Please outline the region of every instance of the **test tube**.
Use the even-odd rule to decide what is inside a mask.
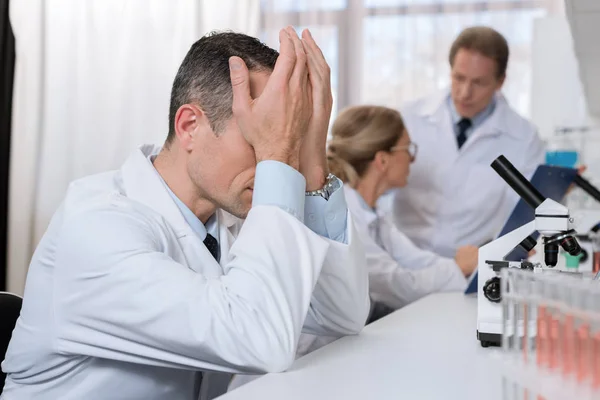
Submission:
[[[560,285],[555,279],[547,278],[546,285],[546,293],[548,304],[546,312],[546,317],[548,328],[548,362],[547,366],[550,370],[555,371],[559,369],[561,364],[561,357],[562,353],[561,348],[562,341],[561,340],[562,333],[561,324],[561,308]]]
[[[561,335],[561,366],[563,377],[568,380],[575,371],[575,306],[577,294],[577,287],[570,279],[566,279],[563,285],[561,285],[559,293],[561,298],[560,326],[562,330]]]
[[[534,275],[535,282],[534,287],[537,299],[536,328],[535,342],[536,366],[538,370],[546,368],[549,363],[549,328],[547,310],[548,304],[547,299],[545,296],[546,282],[541,277]],[[542,396],[538,395],[536,400],[547,400]]]
[[[522,353],[523,355],[522,344],[523,343],[522,332],[523,300],[522,302],[523,280],[519,274],[519,270],[511,268],[505,268],[501,272],[502,311],[503,319],[502,345],[503,353],[507,356],[510,361],[510,365],[514,368],[520,368],[523,362]],[[529,400],[529,396],[521,382],[515,379],[511,373],[503,377],[503,396],[505,400],[520,400],[525,399]]]
[[[552,345],[551,330],[553,318],[552,317],[554,302],[552,296],[553,287],[552,286],[552,282],[544,278],[542,281],[543,289],[543,300],[538,308],[538,367],[544,369],[550,369],[552,362]]]
[[[593,233],[595,234],[590,234],[590,235],[592,239],[592,247],[593,251],[592,260],[592,272],[595,274],[599,272],[600,270],[600,235],[597,233]]]
[[[534,313],[532,304],[533,298],[531,291],[532,274],[524,271],[514,270],[514,285],[512,290],[516,304],[515,333],[515,339],[517,342],[514,347],[516,351],[520,351],[522,356],[522,361],[526,364],[530,361],[532,353],[532,347],[530,339],[531,332],[530,325],[531,318]]]
[[[513,335],[513,349],[515,353],[522,357],[523,353],[523,320],[526,312],[525,307],[525,300],[523,294],[523,284],[524,286],[523,277],[516,269],[513,273],[513,286],[510,288],[513,294],[512,298],[514,303]],[[525,358],[520,358],[522,362]]]
[[[591,286],[582,282],[582,287],[573,296],[573,304],[575,309],[574,344],[575,344],[574,353],[575,372],[576,382],[581,385],[586,383],[591,375],[593,363],[593,357],[590,336],[590,312],[593,312],[594,304],[593,294]]]
[[[591,327],[590,335],[592,351],[592,355],[591,382],[594,393],[600,394],[600,289],[595,283],[591,288],[591,302],[593,310],[590,314],[590,329]]]
[[[550,335],[549,330],[548,305],[548,299],[545,295],[546,287],[546,282],[541,279],[537,279],[537,289],[540,294],[540,296],[537,307],[537,324],[536,328],[537,332],[536,337],[536,363],[539,369],[549,366],[549,356],[550,348],[549,339]]]
[[[505,354],[511,356],[515,354],[514,352],[515,322],[516,308],[514,288],[516,286],[514,281],[515,273],[509,268],[505,268],[501,270],[501,285],[502,307],[503,324],[502,337],[502,349]]]
[[[522,361],[525,367],[532,358],[532,349],[530,337],[532,331],[530,328],[530,323],[533,312],[531,287],[532,273],[517,270],[515,280],[517,300],[518,302],[518,312],[516,337],[518,338],[518,345],[522,355]],[[522,399],[527,400],[533,398],[527,386],[522,388]]]

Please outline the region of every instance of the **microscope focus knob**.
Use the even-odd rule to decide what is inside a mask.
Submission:
[[[490,301],[498,304],[501,300],[501,292],[500,277],[493,277],[487,281],[484,285],[483,290],[484,296]]]

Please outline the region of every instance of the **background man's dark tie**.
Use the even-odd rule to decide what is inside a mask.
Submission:
[[[463,118],[457,123],[458,129],[457,143],[459,150],[467,140],[466,132],[472,125],[471,119]]]

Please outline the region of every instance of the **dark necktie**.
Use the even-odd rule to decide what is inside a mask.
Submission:
[[[466,132],[472,125],[472,123],[470,119],[466,118],[462,118],[457,124],[458,130],[457,143],[459,150],[467,140]]]
[[[207,248],[213,257],[218,261],[219,261],[220,251],[218,242],[212,235],[207,233],[207,235],[204,241],[204,243]]]

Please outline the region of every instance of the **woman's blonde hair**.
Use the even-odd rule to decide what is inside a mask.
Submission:
[[[389,151],[398,141],[404,133],[405,129],[404,123],[399,112],[390,108],[379,106],[356,106],[345,109],[341,112],[335,121],[332,128],[332,138],[329,142],[327,156],[330,171],[344,182],[354,187],[360,177],[362,177],[371,161],[375,158],[376,153],[380,151]]]

